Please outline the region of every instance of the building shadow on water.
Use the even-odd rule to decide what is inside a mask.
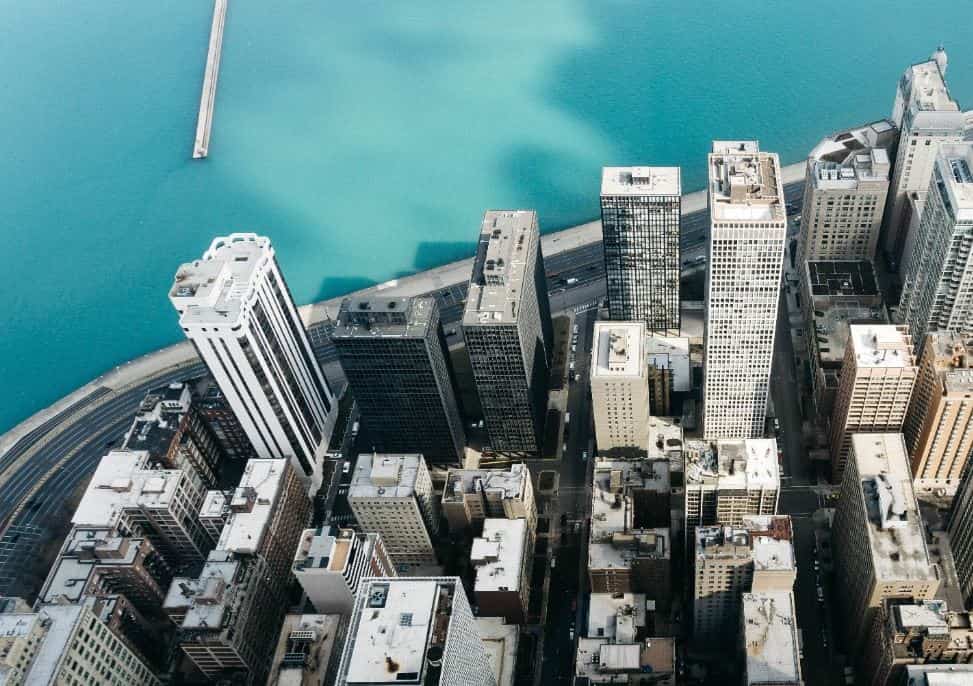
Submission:
[[[476,248],[476,239],[479,229],[479,224],[470,227],[470,241],[423,241],[418,243],[413,261],[413,265],[416,271],[422,271],[430,269],[455,261],[472,257]]]

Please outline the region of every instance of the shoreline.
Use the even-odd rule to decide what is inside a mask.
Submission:
[[[131,385],[143,382],[147,379],[195,361],[196,353],[189,341],[185,340],[121,363],[14,425],[0,437],[0,457],[32,431],[101,387],[118,392]],[[347,297],[391,290],[397,296],[413,296],[463,281],[464,272],[468,276],[473,260],[472,256],[398,279],[394,279],[325,300],[303,305],[298,308],[306,327],[310,326],[336,314],[341,301]],[[578,225],[543,235],[541,239],[543,255],[549,256],[590,244],[601,239],[601,224],[599,218]],[[682,196],[681,214],[685,215],[705,209],[707,202],[707,189],[700,189]],[[804,179],[805,160],[781,167],[781,186]],[[7,472],[16,465],[12,464],[2,471]],[[72,421],[69,415],[63,422]]]

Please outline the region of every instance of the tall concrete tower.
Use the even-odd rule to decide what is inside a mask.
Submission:
[[[941,143],[960,143],[969,124],[969,115],[963,112],[950,94],[945,80],[946,52],[940,48],[926,61],[910,66],[903,74],[898,84],[891,118],[901,131],[883,226],[885,252],[895,261],[901,257],[905,246],[910,240],[907,235],[910,222],[908,196],[912,193],[924,194],[928,190],[934,162]]]
[[[778,155],[760,151],[756,141],[714,141],[708,160],[711,227],[706,298],[704,390],[704,435],[706,439],[737,438],[757,438],[763,435],[774,345],[786,232],[786,216]]]
[[[649,331],[675,336],[680,333],[680,245],[681,193],[680,169],[676,167],[604,167],[601,194],[601,214],[610,319],[644,321]]]
[[[547,389],[552,346],[550,312],[536,212],[532,211],[487,211],[484,216],[462,323],[471,365],[491,448],[499,453],[536,455],[541,449],[547,402]]]
[[[973,245],[973,143],[942,145],[933,168],[925,203],[914,244],[909,252],[910,259],[903,266],[903,292],[899,308],[899,319],[909,325],[915,344],[920,344],[927,333],[942,331],[967,334],[973,332],[973,260],[969,259]]]
[[[236,233],[215,239],[201,259],[179,266],[169,296],[180,317],[180,325],[209,369],[246,432],[259,458],[289,458],[301,476],[311,481],[311,492],[316,491],[321,481],[320,465],[336,419],[337,407],[334,395],[314,356],[305,329],[277,263],[270,239],[250,233]]]

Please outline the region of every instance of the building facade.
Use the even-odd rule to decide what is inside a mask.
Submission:
[[[680,269],[681,180],[679,167],[604,167],[600,200],[609,313],[613,321],[643,321],[649,331],[678,336],[680,332]]]
[[[960,590],[967,607],[973,606],[973,461],[968,460],[949,514],[948,533]]]
[[[879,433],[900,432],[904,424],[918,370],[914,358],[912,340],[906,327],[889,325],[851,325],[831,422],[830,442],[832,454],[832,478],[834,483],[840,483],[848,457],[852,436],[857,433]]]
[[[467,349],[491,449],[502,454],[537,455],[542,447],[553,337],[549,303],[536,213],[532,211],[488,211],[484,215],[462,322]]]
[[[590,371],[590,385],[597,447],[599,454],[636,457],[647,453],[647,422],[650,411],[647,356],[645,350],[646,325],[642,322],[598,321],[594,325],[592,357]]]
[[[764,591],[742,594],[741,633],[745,666],[744,685],[749,686],[803,686],[801,667],[801,642],[793,591]]]
[[[396,579],[365,579],[358,593],[338,671],[336,686],[381,686],[387,684],[421,684],[425,686],[451,686],[455,684],[474,686],[496,686],[496,679],[481,640],[462,583],[458,577],[411,577]]]
[[[786,214],[778,155],[759,151],[757,141],[715,141],[708,159],[711,226],[706,294],[705,357],[703,388],[704,436],[707,440],[753,438],[763,436],[770,380],[786,234]]]
[[[312,494],[320,485],[320,466],[335,423],[337,401],[312,352],[307,333],[278,265],[269,239],[255,234],[237,233],[215,239],[200,259],[180,266],[169,294],[186,336],[191,340],[244,428],[258,457],[292,460],[299,473],[309,480]]]
[[[918,374],[903,432],[906,440],[916,492],[922,494],[932,493],[949,497],[954,496],[973,447],[973,343],[958,334],[946,332],[928,334],[922,348]]]
[[[692,545],[694,528],[700,526],[739,526],[747,516],[776,515],[781,483],[776,439],[721,440],[715,443],[688,441],[684,445],[685,469],[684,507],[687,542]]]
[[[882,599],[895,596],[909,596],[921,602],[933,598],[941,585],[939,568],[930,562],[917,502],[914,494],[905,443],[901,433],[864,433],[852,435],[850,453],[844,473],[832,529],[833,544],[836,567],[835,583],[844,613],[843,620],[848,641],[847,653],[852,661],[858,660]]]
[[[973,330],[973,262],[968,258],[973,245],[973,143],[941,145],[933,167],[921,219],[908,262],[903,264],[903,291],[899,309],[899,319],[909,325],[916,344],[921,343],[925,334],[937,331],[969,333]]]
[[[323,614],[339,614],[350,615],[354,599],[362,577],[397,577],[394,565],[385,549],[381,536],[375,533],[356,533],[352,529],[327,528],[307,529],[303,532],[293,563],[293,573],[316,611]]]
[[[361,422],[373,449],[379,452],[421,452],[429,462],[460,462],[463,456],[465,437],[438,308],[435,298],[402,298],[364,297],[344,299],[339,310],[336,326],[331,335],[343,370],[361,413]]]
[[[875,256],[888,192],[892,153],[898,136],[898,129],[889,120],[881,120],[859,128],[840,132],[827,137],[812,150],[807,161],[798,254],[798,265],[807,260],[872,260]]]
[[[530,470],[525,464],[513,464],[507,469],[452,469],[448,472],[442,499],[442,510],[451,532],[458,533],[482,524],[486,518],[526,519],[531,542],[535,539],[537,524],[537,509]]]
[[[709,526],[696,528],[694,543],[693,639],[700,645],[731,642],[740,627],[741,605],[746,593],[791,593],[796,576],[792,523],[788,516],[756,516],[743,518],[739,526]]]
[[[883,225],[883,248],[893,260],[897,260],[909,239],[906,232],[910,222],[908,197],[911,192],[925,193],[929,187],[932,167],[941,144],[961,142],[968,119],[949,92],[945,79],[947,55],[941,47],[927,61],[910,66],[903,74],[898,82],[891,120],[901,130]]]
[[[397,567],[402,568],[436,564],[437,560],[433,545],[433,537],[439,532],[439,509],[428,470],[422,455],[399,455],[361,454],[358,458],[348,493],[348,501],[361,530],[380,534],[388,554]]]
[[[530,575],[532,568],[533,554],[526,519],[499,519],[491,518],[484,521],[482,536],[473,539],[471,554],[471,562],[475,570],[474,592],[479,616],[502,616],[510,623],[519,624],[527,622],[530,593]]]

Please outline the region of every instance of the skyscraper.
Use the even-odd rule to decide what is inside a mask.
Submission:
[[[958,491],[953,501],[949,516],[948,533],[956,570],[959,587],[967,608],[973,603],[973,461],[968,460]]]
[[[872,260],[875,255],[888,191],[891,166],[890,157],[898,132],[895,126],[886,119],[826,137],[812,150],[807,161],[798,260],[799,265],[806,260]]]
[[[851,325],[831,422],[831,434],[830,438],[833,482],[840,483],[850,448],[853,434],[898,432],[902,430],[918,371],[912,351],[912,342],[905,327],[892,325]]]
[[[969,258],[973,243],[973,143],[941,145],[933,169],[917,234],[907,263],[903,265],[903,291],[899,309],[899,319],[909,325],[915,342],[919,345],[926,333],[937,331],[969,333],[973,330],[973,262]]]
[[[904,432],[909,454],[916,493],[938,493],[948,496],[954,496],[973,447],[973,356],[973,342],[949,331],[928,334],[922,350],[917,378],[906,417]]]
[[[312,493],[320,484],[319,462],[323,457],[334,425],[337,402],[312,352],[306,332],[275,258],[269,238],[250,233],[237,233],[215,239],[200,260],[181,265],[169,296],[180,316],[180,324],[213,375],[247,433],[259,458],[289,458],[299,473],[311,481]]]
[[[450,369],[448,352],[440,323],[438,307],[434,298],[397,298],[365,297],[345,299],[341,305],[332,338],[343,370],[361,413],[361,421],[374,449],[380,452],[420,452],[431,462],[461,462],[465,439]]]
[[[756,438],[763,435],[772,363],[786,231],[786,216],[778,155],[759,151],[757,141],[714,141],[708,160],[711,225],[705,330],[704,407],[704,435],[707,440],[726,438]]]
[[[491,450],[508,454],[536,455],[542,448],[543,429],[547,405],[547,390],[552,349],[552,325],[536,213],[532,211],[487,211],[484,216],[462,323],[474,379],[482,409]]]
[[[599,321],[594,324],[592,356],[590,371],[590,381],[594,422],[599,453],[623,456],[645,455],[647,451],[649,405],[649,391],[645,342],[645,324],[641,322]]]
[[[650,331],[676,336],[680,333],[680,241],[681,199],[680,169],[676,167],[604,167],[601,194],[601,214],[609,309],[611,320],[636,320],[644,322]]]
[[[387,684],[421,684],[425,686],[496,686],[496,680],[479,634],[463,585],[458,577],[411,577],[394,579],[372,578],[363,580],[356,599],[337,675],[336,686],[379,686]]]
[[[898,84],[891,119],[900,131],[900,136],[884,221],[883,234],[884,251],[895,260],[902,254],[910,219],[908,215],[908,196],[910,192],[925,193],[929,187],[931,171],[940,143],[957,143],[962,140],[968,117],[961,111],[957,102],[951,97],[945,79],[947,60],[946,52],[940,47],[927,61],[910,66],[904,73]]]
[[[921,602],[935,596],[940,584],[940,572],[930,561],[917,501],[913,491],[904,441],[900,433],[878,433],[874,434],[856,434],[852,437],[850,453],[842,482],[832,530],[836,572],[835,586],[841,599],[849,646],[846,652],[853,661],[857,658],[883,599],[892,596],[910,596]]]

